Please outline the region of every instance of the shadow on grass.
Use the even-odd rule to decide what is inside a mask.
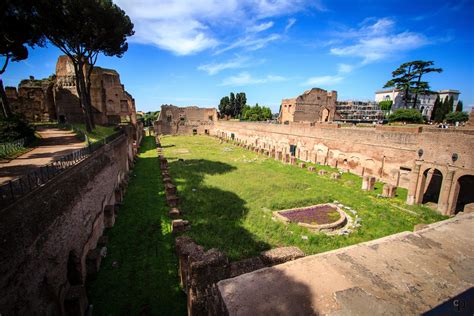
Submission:
[[[171,176],[178,186],[178,193],[181,199],[181,207],[185,218],[191,221],[192,229],[187,234],[206,249],[217,248],[225,252],[232,261],[256,255],[263,250],[269,249],[271,246],[241,226],[242,222],[249,210],[245,205],[245,201],[233,192],[226,191],[205,184],[205,177],[211,175],[219,175],[234,171],[235,167],[222,162],[200,159],[193,159],[181,161],[172,158],[168,158]]]
[[[174,238],[171,233],[170,220],[167,215],[168,208],[165,202],[164,189],[160,174],[160,170],[155,147],[155,141],[153,136],[148,136],[144,140],[140,149],[140,153],[126,194],[114,227],[105,232],[109,239],[107,257],[103,259],[96,281],[87,281],[89,300],[94,306],[94,315],[186,315],[186,298],[179,286],[178,269],[177,259],[174,252]]]

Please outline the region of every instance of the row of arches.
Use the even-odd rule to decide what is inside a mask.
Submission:
[[[466,174],[458,177],[454,177],[451,184],[451,192],[447,192],[448,196],[448,207],[447,214],[456,214],[463,211],[467,205],[474,203],[474,175]],[[424,204],[431,203],[439,205],[441,196],[442,195],[443,185],[447,185],[445,181],[445,176],[441,170],[437,168],[428,168],[423,171],[419,190],[420,194],[418,202]]]

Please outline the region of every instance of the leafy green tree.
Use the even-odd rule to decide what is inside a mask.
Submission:
[[[446,116],[446,120],[448,123],[463,122],[468,121],[469,117],[468,113],[466,112],[458,111],[456,112],[452,112],[447,115]]]
[[[231,116],[233,117],[235,112],[236,102],[235,95],[232,91],[230,94],[229,101],[230,99],[229,106],[229,107],[227,111],[227,115]]]
[[[397,122],[416,123],[423,123],[423,118],[421,114],[418,110],[414,109],[397,109],[395,112],[388,117],[389,122]]]
[[[430,119],[433,121],[439,122],[443,120],[443,104],[440,99],[439,94],[436,99],[432,110]]]
[[[456,112],[462,112],[463,110],[463,104],[461,100],[459,100],[456,106]]]
[[[392,106],[393,102],[392,100],[384,100],[379,102],[379,107],[380,105],[381,110],[386,111],[390,111]]]
[[[424,74],[432,72],[442,72],[442,68],[430,68],[435,63],[432,61],[413,61],[402,64],[399,68],[392,72],[392,79],[387,82],[383,88],[394,87],[404,92],[403,97],[404,107],[407,108],[409,99],[411,94],[415,94],[413,107],[416,108],[418,94],[421,94],[429,92],[429,84],[425,81],[421,80]]]
[[[3,64],[0,69],[0,76],[6,71],[9,62],[17,62],[26,59],[28,56],[27,46],[41,45],[43,42],[43,38],[41,30],[35,22],[35,12],[33,8],[34,0],[4,0],[0,2],[0,56],[4,59]],[[2,115],[6,118],[11,116],[11,111],[7,97],[4,88],[2,79],[0,77],[0,99],[2,103]]]
[[[49,41],[67,55],[73,64],[76,78],[76,86],[79,97],[79,101],[85,117],[86,129],[90,132],[94,125],[92,114],[92,107],[90,95],[91,74],[99,54],[120,57],[128,50],[127,37],[134,34],[132,22],[122,9],[109,0],[37,0],[35,5],[38,15],[39,25]]]
[[[242,115],[242,112],[247,100],[244,92],[240,92],[242,93],[237,93],[235,97],[235,105],[233,115],[234,117],[238,117]]]
[[[228,96],[224,96],[226,97],[221,98],[219,106],[218,106],[221,117],[224,117],[229,112],[227,112],[230,107],[229,108],[230,102],[230,100]]]

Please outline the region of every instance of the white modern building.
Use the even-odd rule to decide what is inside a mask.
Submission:
[[[427,94],[418,95],[417,101],[416,108],[419,109],[423,116],[430,117],[431,115],[436,98],[439,96],[442,101],[444,101],[446,97],[453,97],[454,102],[454,106],[453,111],[456,106],[459,100],[460,91],[448,89],[449,90],[441,90]],[[375,102],[379,103],[379,102],[387,100],[391,100],[393,102],[392,111],[404,107],[403,99],[404,97],[404,91],[399,90],[395,89],[390,90],[380,90],[375,92]],[[411,95],[408,102],[407,107],[412,109],[414,95]]]

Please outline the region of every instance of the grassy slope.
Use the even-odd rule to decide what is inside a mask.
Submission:
[[[106,126],[96,125],[96,128],[90,133],[86,132],[85,124],[74,124],[74,128],[75,127],[80,130],[85,134],[86,134],[91,142],[94,142],[106,137],[110,135],[115,133],[114,128],[113,126]]]
[[[168,209],[165,202],[158,161],[153,137],[146,137],[142,145],[137,163],[128,189],[114,227],[105,233],[109,236],[108,255],[102,262],[101,269],[96,280],[88,283],[88,291],[90,303],[94,305],[94,315],[137,315],[141,312],[147,312],[151,315],[186,315],[185,297],[179,287],[177,259],[174,254],[173,238],[170,232],[170,221],[167,216]],[[118,268],[111,267],[114,260],[120,264]]]
[[[178,186],[179,194],[183,201],[181,205],[185,213],[184,217],[192,222],[192,229],[188,234],[201,244],[207,248],[216,247],[223,250],[234,260],[258,254],[262,250],[278,246],[295,245],[299,247],[307,254],[313,254],[381,237],[403,231],[412,230],[416,223],[430,223],[445,218],[423,206],[409,206],[405,204],[406,190],[398,188],[398,197],[391,199],[377,198],[377,194],[381,193],[382,183],[377,183],[375,192],[365,192],[361,190],[361,177],[345,173],[339,181],[330,179],[330,173],[326,176],[322,176],[260,156],[247,150],[228,144],[219,144],[217,140],[203,136],[186,137],[165,137],[161,140],[170,163],[170,171]],[[287,226],[272,219],[271,211],[328,202],[337,200],[346,205],[354,208],[362,219],[362,227],[348,236],[329,236],[313,233],[296,225]],[[317,169],[332,169],[325,166],[317,166]],[[302,235],[309,236],[308,240],[303,240]],[[183,157],[184,161],[176,160]]]

